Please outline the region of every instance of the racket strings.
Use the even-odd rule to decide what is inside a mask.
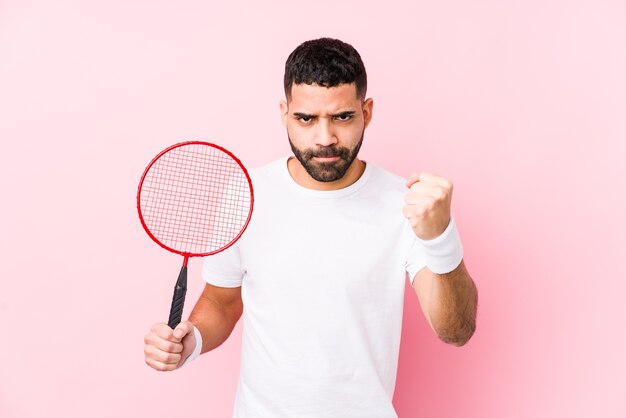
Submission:
[[[245,226],[250,212],[251,200],[251,191],[247,178],[238,162],[225,152],[217,148],[203,144],[190,144],[174,148],[160,156],[152,165],[144,177],[140,195],[140,204],[144,222],[154,237],[164,245],[179,252],[194,254],[202,254],[216,251],[226,246],[237,237]]]

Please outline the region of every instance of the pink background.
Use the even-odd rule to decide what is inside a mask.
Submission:
[[[0,341],[0,417],[25,417],[229,417],[236,389],[241,331],[239,323],[229,342],[182,370],[164,375],[148,368],[143,362],[143,337],[151,323],[166,320],[173,283],[182,260],[153,244],[139,225],[134,199],[141,172],[151,157],[171,143],[193,139],[211,140],[232,149],[249,167],[263,164],[290,151],[278,114],[284,60],[302,40],[333,35],[354,45],[361,53],[369,72],[369,96],[375,99],[374,118],[361,153],[364,158],[405,176],[420,169],[447,176],[455,182],[453,209],[465,244],[467,264],[479,288],[478,330],[468,345],[459,349],[440,342],[428,328],[412,291],[407,292],[399,372],[394,402],[400,417],[626,417],[626,272],[625,171],[626,109],[626,3],[622,0],[386,1],[374,6],[361,1],[266,2],[151,1],[1,0],[0,5],[0,130],[1,242],[0,309],[4,329]],[[187,314],[201,289],[200,260],[192,260]]]

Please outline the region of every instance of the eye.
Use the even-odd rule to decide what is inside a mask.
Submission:
[[[335,118],[340,121],[347,121],[353,118],[352,114],[347,113],[345,114],[341,114],[336,116]]]

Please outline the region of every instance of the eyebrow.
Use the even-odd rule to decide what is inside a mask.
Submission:
[[[355,115],[356,111],[351,110],[349,111],[343,111],[329,115],[332,117],[345,116],[350,116]],[[319,115],[314,115],[301,112],[294,112],[293,115],[297,117],[317,118],[318,116]]]

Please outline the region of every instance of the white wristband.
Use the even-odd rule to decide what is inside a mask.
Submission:
[[[198,329],[194,326],[194,333],[196,341],[196,345],[193,351],[192,352],[183,362],[178,368],[179,369],[183,367],[186,364],[196,359],[201,353],[202,347],[202,343],[203,343],[201,334]]]
[[[459,266],[463,257],[463,247],[453,218],[451,218],[447,227],[441,235],[431,240],[422,240],[418,238],[424,249],[426,265],[433,273],[440,274],[449,273]]]

